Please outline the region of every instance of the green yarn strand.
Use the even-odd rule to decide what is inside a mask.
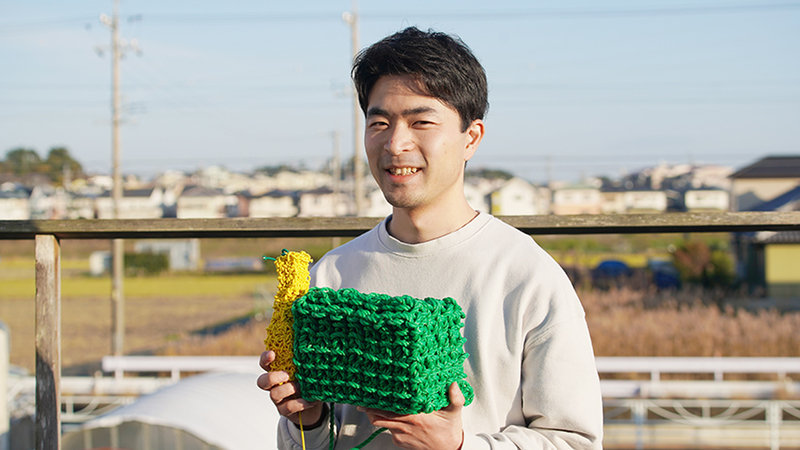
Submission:
[[[352,450],[360,450],[362,449],[380,434],[388,429],[386,428],[379,428],[363,442],[359,445],[358,446],[353,448]]]
[[[330,423],[329,432],[329,450],[334,450],[335,442],[335,435],[334,431],[335,425],[335,413],[334,408],[335,404],[330,402],[329,407],[329,419]]]

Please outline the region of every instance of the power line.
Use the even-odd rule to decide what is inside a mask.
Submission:
[[[76,25],[89,26],[96,21],[96,16],[85,15],[87,16],[77,16],[56,18],[33,20],[25,20],[14,22],[0,23],[0,35],[19,34],[30,33],[39,31],[43,29],[49,29],[56,26],[71,25]]]
[[[800,2],[766,4],[760,3],[705,6],[671,6],[647,8],[535,9],[526,9],[502,11],[418,11],[360,12],[360,17],[367,19],[393,19],[421,16],[433,18],[439,18],[491,20],[501,20],[569,18],[623,18],[628,17],[704,15],[761,12],[774,12],[792,10],[800,10]],[[276,21],[337,20],[342,16],[337,12],[323,12],[321,13],[227,13],[197,14],[155,14],[143,13],[130,16],[147,20],[191,23],[196,22],[222,21],[253,22]]]
[[[782,2],[780,3],[759,3],[704,6],[671,6],[644,8],[595,8],[583,9],[575,8],[523,9],[500,11],[487,10],[479,11],[422,11],[410,13],[406,11],[370,12],[359,12],[360,17],[366,19],[393,19],[421,16],[433,18],[471,19],[486,20],[512,20],[538,18],[546,19],[557,18],[623,18],[628,17],[706,15],[763,12],[775,12],[800,10],[800,2]],[[291,12],[283,13],[272,13],[252,12],[195,14],[175,13],[138,13],[125,16],[128,21],[141,20],[154,23],[163,22],[168,25],[173,25],[178,22],[191,23],[226,22],[265,22],[341,20],[341,11],[302,13]],[[0,23],[0,33],[29,31],[33,28],[91,23],[96,19],[93,15],[78,16]]]
[[[494,20],[540,18],[544,19],[559,18],[618,18],[652,16],[671,16],[702,15],[795,10],[800,10],[800,2],[789,2],[787,3],[764,4],[760,3],[735,5],[696,6],[641,8],[576,9],[531,9],[508,11],[487,11],[479,12],[475,11],[461,12],[422,12],[414,14],[396,12],[378,13],[363,13],[363,17],[371,19],[391,19],[416,15],[435,18],[452,18]]]
[[[691,88],[700,87],[704,88],[749,87],[775,87],[783,85],[796,85],[800,88],[800,78],[782,79],[711,80],[669,81],[627,80],[603,82],[532,82],[528,83],[510,82],[490,82],[490,89],[534,90],[626,90],[642,88]],[[260,81],[254,84],[208,82],[204,81],[183,82],[171,81],[167,83],[142,81],[138,83],[125,83],[124,87],[129,89],[150,88],[172,88],[205,89],[231,88],[250,92],[254,90],[275,91],[329,91],[333,88],[329,85],[313,84],[308,85],[288,84],[265,84]],[[42,89],[97,90],[107,91],[107,86],[101,83],[72,83],[0,82],[0,88],[9,89],[25,89],[38,90]]]

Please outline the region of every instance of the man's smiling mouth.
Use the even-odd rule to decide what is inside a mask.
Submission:
[[[402,168],[392,168],[388,169],[388,172],[393,175],[398,176],[405,176],[413,174],[417,172],[419,170],[416,168],[404,167]]]

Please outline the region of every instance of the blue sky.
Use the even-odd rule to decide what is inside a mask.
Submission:
[[[503,168],[534,182],[551,178],[577,181],[581,176],[612,175],[664,162],[720,164],[741,167],[764,155],[800,153],[800,2],[739,0],[653,1],[406,1],[401,4],[363,0],[359,1],[361,47],[406,26],[430,27],[461,36],[486,67],[490,85],[490,110],[487,120],[487,135],[471,166]],[[143,55],[128,54],[121,64],[125,124],[122,131],[122,171],[150,175],[166,169],[192,170],[217,164],[244,171],[267,165],[302,163],[315,169],[333,154],[333,131],[340,131],[342,156],[352,155],[352,102],[349,96],[350,31],[340,15],[352,7],[350,0],[293,2],[243,1],[238,2],[122,0],[121,5],[121,36],[137,39]],[[43,156],[53,146],[64,146],[92,172],[111,172],[110,95],[110,57],[95,50],[109,47],[110,33],[99,21],[100,14],[112,12],[112,0],[22,1],[0,0],[0,154],[17,147],[33,148]]]

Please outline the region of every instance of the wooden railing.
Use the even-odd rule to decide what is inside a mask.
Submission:
[[[35,240],[36,300],[36,417],[35,448],[39,450],[60,449],[60,385],[61,357],[60,340],[61,272],[60,239],[172,238],[317,237],[348,237],[362,234],[380,222],[379,218],[267,218],[263,219],[167,219],[145,220],[68,220],[0,221],[0,240]],[[566,234],[653,233],[780,231],[800,231],[800,212],[771,212],[767,213],[688,213],[632,215],[532,216],[515,216],[501,217],[504,221],[528,234],[535,235]]]

